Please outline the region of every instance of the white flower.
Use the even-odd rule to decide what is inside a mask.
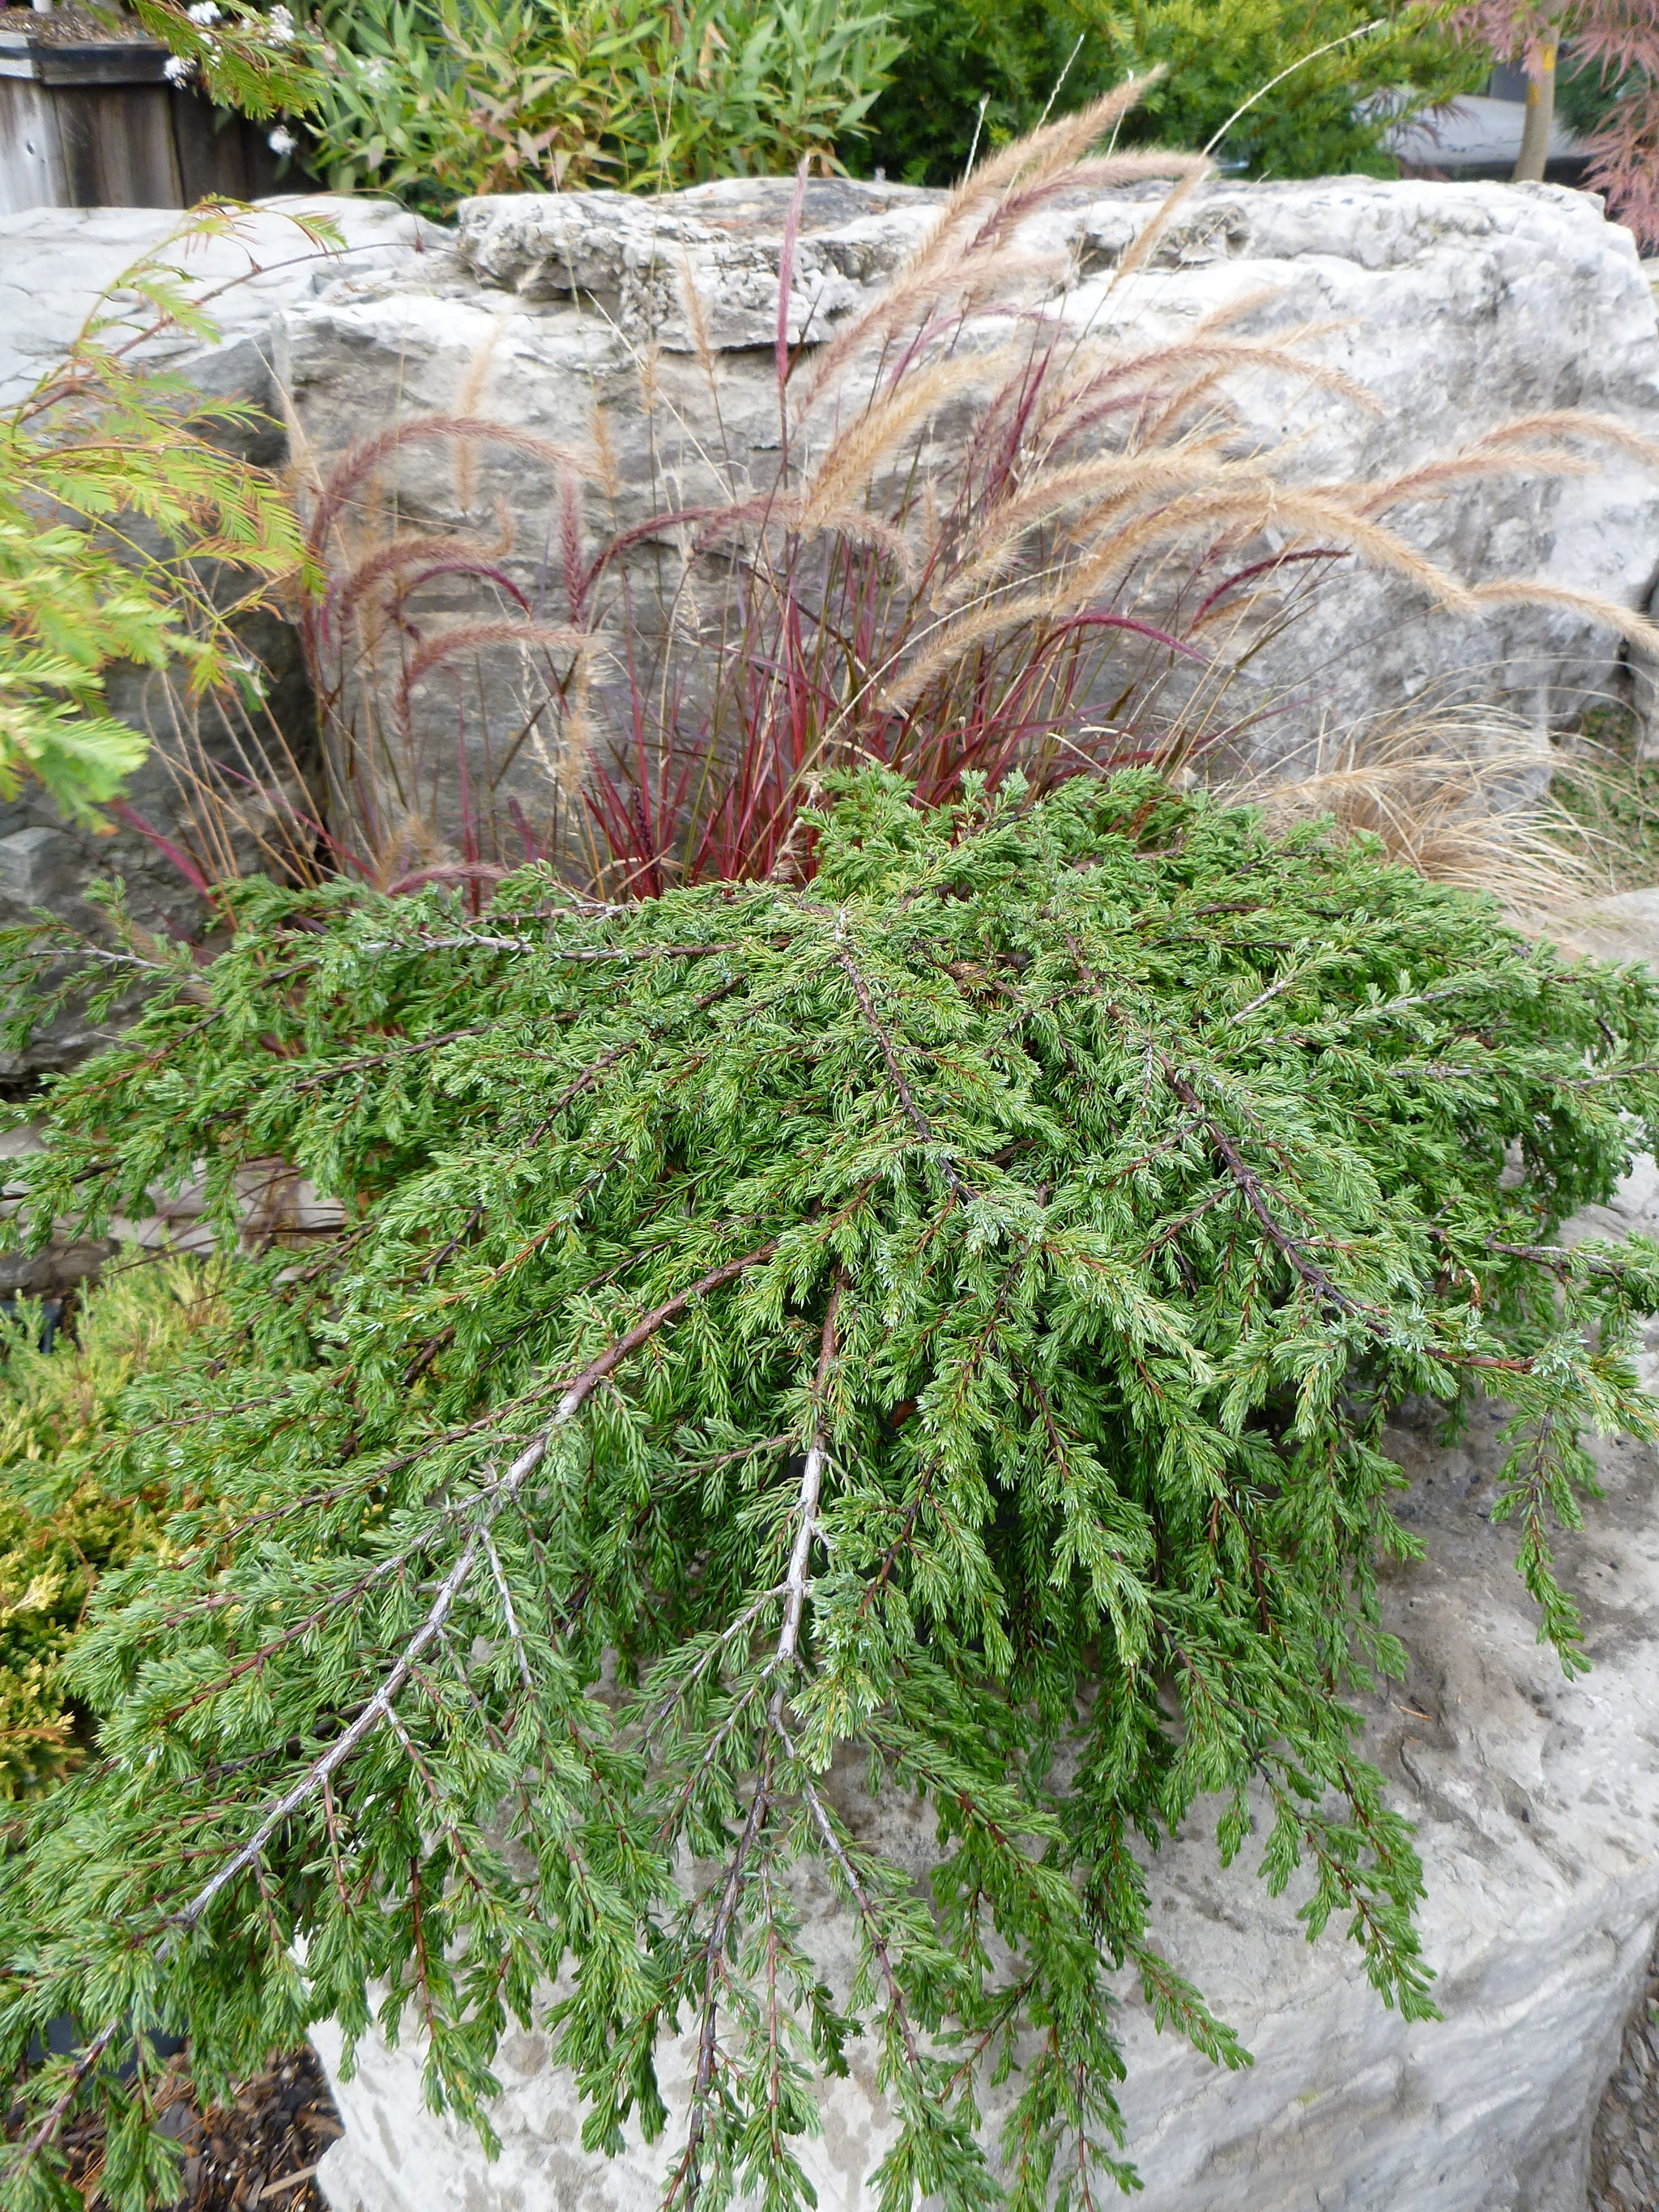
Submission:
[[[221,11],[215,0],[193,0],[193,3],[185,9],[187,20],[195,26],[204,28],[219,21]]]
[[[168,57],[163,66],[163,76],[169,83],[180,86],[186,82],[192,73],[193,64],[190,59],[176,54]]]
[[[391,65],[386,57],[378,56],[362,62],[361,66],[363,76],[369,84],[377,86],[385,81]]]
[[[280,155],[285,156],[293,153],[297,144],[297,139],[285,126],[279,125],[270,131],[268,136],[268,143],[272,150]]]
[[[266,19],[266,33],[272,45],[284,46],[291,42],[295,36],[295,23],[289,9],[280,4],[271,8]]]

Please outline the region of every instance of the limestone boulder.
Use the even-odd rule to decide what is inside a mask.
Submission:
[[[443,233],[392,204],[329,194],[275,198],[238,223],[235,238],[185,239],[190,217],[175,208],[34,209],[0,216],[0,407],[14,403],[55,366],[105,291],[140,260],[158,254],[212,298],[206,309],[220,329],[219,339],[207,343],[179,331],[148,350],[145,357],[184,374],[200,388],[276,407],[270,367],[273,321],[284,307],[335,286],[398,267]],[[336,249],[309,243],[291,218],[307,214],[325,217],[339,234]]]
[[[1090,210],[1084,217],[1079,279],[1064,303],[1072,321],[1115,329],[1135,322],[1176,335],[1218,313],[1249,330],[1310,333],[1304,343],[1371,394],[1374,408],[1344,406],[1322,390],[1275,384],[1239,395],[1245,418],[1268,440],[1292,441],[1296,477],[1383,482],[1468,447],[1500,424],[1571,409],[1613,417],[1653,439],[1659,431],[1659,341],[1653,294],[1628,231],[1604,219],[1599,199],[1557,186],[1348,179],[1219,187],[1180,216],[1146,267],[1119,283],[1115,269],[1143,217],[1136,207]],[[1422,702],[1467,697],[1499,704],[1546,729],[1628,684],[1619,639],[1568,612],[1528,605],[1455,617],[1373,571],[1347,568],[1322,582],[1316,599],[1255,665],[1255,680],[1273,699],[1257,748],[1295,755],[1313,732],[1343,732]],[[1659,476],[1609,447],[1592,474],[1565,479],[1525,470],[1390,511],[1402,535],[1437,564],[1475,584],[1508,578],[1600,594],[1633,610],[1648,608],[1659,575]]]
[[[1243,2072],[1220,2071],[1155,2027],[1135,1992],[1125,1988],[1121,2027],[1128,2072],[1121,2096],[1146,2212],[1583,2212],[1592,2124],[1659,1931],[1659,1452],[1624,1440],[1595,1448],[1605,1495],[1558,1553],[1565,1577],[1583,1603],[1592,1671],[1567,1681],[1512,1568],[1513,1533],[1490,1524],[1500,1415],[1488,1407],[1450,1449],[1428,1420],[1396,1424],[1389,1447],[1412,1483],[1401,1510],[1428,1556],[1389,1577],[1386,1615],[1412,1656],[1409,1679],[1370,1703],[1364,1747],[1387,1776],[1391,1802],[1415,1823],[1428,1892],[1419,1923],[1443,2020],[1407,2025],[1380,2002],[1336,1927],[1310,1946],[1295,1917],[1298,1893],[1269,1898],[1247,1850],[1225,1870],[1202,1823],[1148,1865],[1158,1940],[1242,2036],[1255,2063]],[[459,2126],[434,2118],[423,2103],[417,2039],[395,2051],[371,2034],[345,2079],[337,2033],[315,2034],[347,2131],[319,2173],[333,2212],[645,2212],[659,2197],[666,2146],[629,2145],[612,2161],[583,2153],[575,2090],[539,2032],[509,2035],[497,2066],[505,2087],[491,2114],[504,2148],[493,2165]],[[824,2212],[870,2212],[869,2176],[891,2136],[867,2045],[852,2045],[850,2077],[823,2090],[822,2137],[804,2156]],[[842,1811],[922,1872],[931,1832],[906,1802],[864,1801],[843,1788]],[[1575,1235],[1659,1230],[1659,1172],[1644,1162],[1612,1207],[1580,1218]],[[836,1980],[851,1975],[850,1936],[827,1887],[803,1893],[808,1943]],[[670,2107],[683,2112],[691,2054],[675,2048],[662,2068]],[[1659,1332],[1647,1363],[1659,1382]]]
[[[782,256],[782,220],[793,187],[773,179],[719,180],[653,201],[611,191],[549,196],[489,196],[464,204],[458,218],[458,246],[464,264],[483,281],[525,300],[586,303],[630,339],[692,354],[704,343],[726,354],[775,346]],[[896,274],[936,214],[942,193],[833,178],[810,185],[799,235],[793,254],[785,325],[791,346],[821,342]]]
[[[651,202],[607,192],[477,199],[444,231],[384,204],[315,201],[342,225],[342,254],[306,249],[274,203],[256,219],[251,250],[221,243],[186,264],[211,290],[222,340],[165,345],[160,356],[210,391],[258,399],[277,426],[253,450],[325,472],[331,457],[418,414],[464,410],[590,457],[584,496],[590,538],[769,485],[780,459],[774,364],[787,181],[722,181]],[[1014,257],[1034,311],[1083,330],[1175,341],[1218,316],[1237,331],[1286,337],[1373,394],[1374,406],[1294,376],[1233,378],[1227,392],[1245,436],[1284,447],[1293,474],[1384,480],[1522,416],[1581,408],[1659,441],[1659,322],[1632,241],[1592,198],[1553,187],[1340,179],[1285,185],[1212,185],[1168,211],[1158,182],[1054,208],[1018,233]],[[1291,763],[1320,738],[1459,695],[1503,705],[1545,726],[1626,684],[1651,705],[1651,671],[1623,669],[1617,638],[1578,613],[1535,605],[1455,614],[1431,610],[1413,587],[1340,565],[1282,630],[1263,630],[1225,708],[1260,759]],[[1478,582],[1504,576],[1647,606],[1659,579],[1659,472],[1612,448],[1583,477],[1518,474],[1450,488],[1395,518],[1425,553]],[[562,618],[550,582],[562,528],[558,469],[518,446],[452,440],[404,447],[364,495],[378,518],[471,532],[533,610]],[[101,287],[177,226],[173,210],[37,210],[0,220],[0,398],[21,392],[67,341]],[[805,358],[903,267],[937,209],[937,196],[892,185],[816,179],[808,187],[782,324]],[[159,849],[132,833],[88,840],[29,795],[0,809],[0,920],[39,900],[70,914],[92,873],[123,873],[153,926],[191,927],[195,901]],[[188,808],[163,757],[173,739],[167,686],[117,676],[118,709],[163,739],[131,794],[137,811],[165,832]],[[276,627],[252,641],[272,670],[279,724],[301,750],[313,724],[294,638]],[[486,720],[510,733],[525,720],[511,654],[481,673]],[[630,554],[639,618],[658,600],[674,550],[665,533]],[[558,773],[532,732],[515,757],[527,804]],[[428,704],[453,750],[454,700],[434,686]],[[601,745],[617,708],[599,683],[592,722]],[[440,580],[425,603],[439,617],[466,611]],[[475,791],[495,774],[482,757],[468,763]],[[231,732],[207,732],[229,757]]]

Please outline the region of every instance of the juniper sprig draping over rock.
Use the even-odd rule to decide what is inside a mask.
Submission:
[[[104,1718],[98,1756],[30,1813],[0,1871],[0,2049],[14,2070],[44,2021],[71,2013],[87,2039],[30,2075],[4,2203],[59,2204],[53,2133],[88,2098],[112,2105],[105,2197],[132,2206],[169,2171],[147,2115],[148,2030],[186,2033],[204,2094],[322,2015],[419,2028],[433,2094],[482,2126],[499,2037],[544,2003],[588,2104],[591,2151],[665,2124],[653,2053],[687,2034],[691,2091],[664,2158],[672,2204],[806,2202],[796,2147],[852,2034],[871,2036],[898,2131],[872,2183],[882,2206],[1085,2205],[1121,2167],[1113,1999],[1138,1981],[1158,2015],[1229,2063],[1243,2054],[1157,1948],[1143,1856],[1202,1807],[1224,1856],[1256,1850],[1269,1887],[1300,1884],[1310,1936],[1339,1918],[1386,2002],[1430,2010],[1412,1839],[1356,1746],[1355,1693],[1403,1656],[1377,1623],[1378,1563],[1411,1556],[1380,1429],[1402,1397],[1490,1392],[1515,1408],[1502,1501],[1547,1632],[1577,1665],[1573,1604],[1552,1576],[1551,1535],[1592,1485],[1583,1429],[1659,1430],[1631,1361],[1636,1317],[1659,1308],[1659,1248],[1555,1244],[1559,1221],[1608,1191],[1659,1122],[1659,998],[1644,973],[1568,963],[1506,930],[1490,902],[1424,881],[1317,826],[1286,835],[1143,772],[926,811],[891,778],[856,779],[816,821],[813,879],[698,887],[608,908],[527,868],[480,914],[455,893],[239,886],[230,945],[209,968],[140,949],[154,992],[136,1028],[54,1089],[33,1217],[104,1218],[206,1163],[217,1217],[234,1236],[237,1170],[280,1158],[344,1202],[347,1225],[326,1243],[252,1254],[226,1272],[223,1320],[128,1393],[105,1479],[173,1501],[161,1554],[107,1580],[70,1662],[76,1694]],[[921,1796],[938,1819],[931,1891],[860,1829],[857,1807],[881,1790]],[[832,1986],[805,1943],[790,1863],[805,1859],[838,1894],[859,1965]],[[1022,2070],[1006,2127],[983,2141],[975,2099],[1010,2064]]]

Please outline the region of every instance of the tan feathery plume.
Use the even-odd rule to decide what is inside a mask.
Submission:
[[[422,641],[409,657],[396,696],[398,721],[407,725],[411,696],[417,685],[432,670],[460,653],[509,645],[582,653],[592,647],[588,634],[565,627],[503,620],[460,623]]]
[[[880,295],[832,338],[817,362],[799,410],[804,415],[832,384],[842,368],[874,340],[889,334],[918,307],[928,306],[970,275],[975,254],[969,224],[1006,207],[1016,183],[1022,196],[1021,213],[1034,212],[1044,192],[1067,184],[1079,160],[1139,100],[1152,76],[1119,87],[1084,108],[1000,150],[954,191]],[[1109,157],[1091,166],[1091,185],[1098,190],[1188,168],[1194,157],[1137,152]],[[993,228],[992,240],[1000,243],[1001,226]]]
[[[1292,757],[1234,776],[1217,788],[1224,802],[1257,805],[1273,830],[1324,818],[1343,836],[1364,834],[1379,838],[1390,858],[1431,879],[1494,896],[1520,925],[1538,927],[1575,905],[1589,888],[1589,853],[1571,819],[1548,793],[1559,763],[1543,731],[1490,707],[1431,707],[1335,737],[1322,735]]]
[[[802,514],[807,526],[816,527],[822,515],[847,507],[855,494],[866,489],[880,465],[912,432],[923,427],[948,400],[972,386],[985,385],[1013,358],[1010,348],[1000,347],[986,353],[948,355],[907,375],[896,386],[889,386],[865,413],[832,440],[820,458],[806,486]]]
[[[1371,515],[1413,501],[1431,499],[1463,484],[1484,478],[1512,477],[1523,468],[1530,475],[1581,477],[1596,473],[1595,464],[1582,456],[1565,453],[1516,453],[1477,447],[1462,453],[1432,461],[1374,485],[1325,484],[1318,488],[1322,494],[1350,503],[1357,513]]]
[[[1333,542],[1361,556],[1369,565],[1401,577],[1443,607],[1468,609],[1471,600],[1467,585],[1419,553],[1393,531],[1369,522],[1338,501],[1283,484],[1260,470],[1177,501],[1127,525],[1103,540],[1076,580],[1076,589],[1091,596],[1139,555],[1158,545],[1169,547],[1191,532],[1224,522],[1243,522],[1256,534],[1275,527],[1322,544]]]
[[[1466,595],[1471,604],[1485,606],[1530,605],[1570,613],[1594,625],[1611,630],[1649,654],[1659,654],[1659,626],[1638,613],[1604,596],[1535,581],[1500,578],[1468,587]]]
[[[1659,469],[1659,443],[1617,417],[1595,410],[1557,410],[1539,412],[1507,422],[1485,434],[1480,442],[1482,447],[1503,447],[1543,439],[1578,439],[1613,447],[1651,468]]]
[[[489,330],[473,353],[456,396],[453,413],[462,419],[477,419],[504,325],[503,315],[492,316]],[[453,469],[454,495],[459,513],[470,514],[477,491],[477,441],[463,437],[454,442]]]
[[[1032,531],[1072,510],[1085,508],[1077,523],[1077,534],[1086,532],[1123,501],[1155,497],[1214,480],[1218,465],[1214,440],[1194,441],[1190,448],[1160,453],[1120,453],[1046,471],[1019,494],[992,508],[975,536],[976,551],[955,571],[942,595],[942,604],[959,606],[1004,576],[1014,564],[1023,540]]]

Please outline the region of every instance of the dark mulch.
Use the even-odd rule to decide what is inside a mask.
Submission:
[[[1644,1994],[1625,2035],[1620,2057],[1598,2116],[1592,2143],[1589,2212],[1659,2212],[1659,1953],[1655,1953]]]
[[[183,2060],[175,2062],[176,2100],[169,2106],[164,2124],[183,2144],[186,2152],[180,2212],[328,2212],[314,2177],[315,2166],[343,2130],[319,2065],[309,2046],[303,2046],[246,2083],[230,2106],[198,2112]],[[96,2179],[102,2156],[102,2130],[88,2121],[70,2134],[70,2179],[86,2195],[88,2212],[97,2212]]]

